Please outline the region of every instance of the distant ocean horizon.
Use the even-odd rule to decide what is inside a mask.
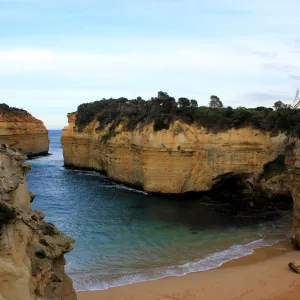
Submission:
[[[227,205],[223,205],[203,196],[190,200],[188,195],[183,195],[175,199],[169,196],[161,197],[115,183],[95,171],[72,170],[64,168],[62,151],[60,141],[62,130],[50,130],[49,135],[51,142],[50,155],[29,160],[32,168],[28,175],[28,187],[37,196],[32,204],[33,208],[41,210],[46,214],[46,220],[52,222],[61,230],[76,240],[73,251],[66,255],[66,270],[73,280],[76,290],[99,290],[141,281],[151,280],[168,276],[180,276],[188,273],[206,270],[217,267],[229,260],[251,254],[254,249],[273,244],[289,237],[292,219],[292,212],[286,212],[283,217],[262,215],[254,217],[233,213]]]
[[[62,131],[64,127],[65,127],[69,124],[66,123],[65,125],[53,127],[49,128],[51,127],[46,128],[49,130],[47,131]]]

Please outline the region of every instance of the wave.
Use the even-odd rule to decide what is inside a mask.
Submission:
[[[182,265],[144,270],[134,273],[122,274],[100,275],[96,272],[76,273],[68,273],[74,282],[74,286],[77,291],[96,290],[105,290],[114,287],[126,285],[145,281],[149,281],[172,276],[183,276],[190,273],[205,271],[219,267],[228,261],[246,256],[252,254],[255,249],[273,245],[288,238],[288,235],[267,241],[263,239],[255,240],[245,245],[234,245],[223,251],[213,253],[202,259],[195,261],[188,262]]]
[[[106,184],[103,185],[103,187],[110,188],[114,188],[123,190],[131,192],[138,193],[145,195],[148,195],[148,193],[142,190],[137,189],[120,184],[118,184],[112,181],[104,175],[96,171],[88,170],[82,170],[70,169],[67,171],[71,172],[85,175],[86,176],[92,176],[99,177],[106,181]]]
[[[91,176],[100,177],[104,179],[108,178],[107,177],[98,172],[89,170],[85,170],[73,169],[66,169],[67,171],[71,173],[75,173],[82,174],[86,176]]]
[[[139,193],[144,195],[148,195],[148,193],[142,190],[131,188],[120,184],[116,184],[116,187],[119,189],[121,189],[136,193]]]

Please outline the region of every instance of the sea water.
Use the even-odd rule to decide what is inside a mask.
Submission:
[[[32,206],[45,212],[47,221],[54,223],[58,228],[76,240],[73,251],[66,255],[66,271],[73,280],[77,290],[90,290],[101,289],[169,276],[180,276],[188,273],[206,270],[217,267],[229,260],[252,253],[254,249],[275,243],[290,236],[291,212],[284,212],[281,217],[266,214],[250,215],[233,213],[229,206],[203,196],[190,198],[187,194],[175,198],[170,196],[164,197],[153,195],[112,182],[98,172],[66,169],[63,165],[63,156],[60,141],[61,131],[49,131],[51,143],[50,155],[30,160],[32,169],[28,176],[28,183],[30,190],[37,195]]]

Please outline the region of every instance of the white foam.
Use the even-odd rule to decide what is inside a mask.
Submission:
[[[104,176],[99,173],[95,171],[87,170],[71,169],[67,169],[67,171],[73,173],[84,174],[86,176],[94,176],[101,177],[105,178],[105,176]]]
[[[86,176],[93,176],[102,177],[103,179],[107,179],[110,183],[110,185],[103,185],[103,186],[111,188],[115,188],[125,190],[136,193],[139,193],[144,195],[148,195],[148,193],[142,190],[137,189],[125,186],[121,184],[117,184],[112,181],[109,181],[109,179],[104,175],[98,172],[89,170],[84,170],[70,169],[67,171],[82,174],[83,174]]]
[[[142,190],[132,188],[128,187],[125,186],[120,184],[116,184],[116,186],[117,188],[127,190],[135,193],[139,193],[144,195],[148,195],[148,193]]]
[[[204,271],[216,268],[231,260],[246,256],[254,252],[255,249],[267,246],[270,246],[278,242],[287,238],[287,237],[283,236],[280,238],[267,241],[263,240],[264,239],[255,240],[245,245],[234,245],[223,251],[214,253],[200,260],[188,262],[182,265],[163,268],[158,268],[146,270],[136,273],[122,274],[113,274],[109,276],[102,276],[96,273],[98,272],[77,274],[73,273],[69,274],[73,280],[76,291],[95,290],[104,290],[113,287],[126,285],[144,281],[152,280],[172,276],[183,276],[189,273]]]

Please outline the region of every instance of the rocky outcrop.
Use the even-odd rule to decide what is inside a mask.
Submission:
[[[31,156],[47,154],[49,150],[49,143],[48,132],[45,126],[42,121],[38,120],[28,113],[22,110],[12,111],[4,111],[0,109],[0,144],[6,144],[28,156]]]
[[[30,170],[30,166],[24,163],[25,156],[15,151],[4,146],[0,146],[0,264],[0,299],[7,300],[76,300],[76,295],[72,286],[72,282],[64,272],[64,267],[65,263],[64,254],[71,251],[74,241],[62,233],[52,224],[45,222],[43,213],[37,211],[31,210],[30,202],[34,196],[28,192],[26,181],[26,173]]]
[[[293,175],[292,182],[293,182],[292,189],[292,194],[294,202],[294,216],[292,230],[292,240],[293,244],[300,248],[300,143],[299,143],[297,144],[296,145],[296,156],[295,163],[293,171]]]
[[[100,131],[97,120],[91,121],[80,133],[76,128],[75,124],[76,118],[76,113],[68,115],[69,126],[63,129],[62,142],[65,165],[92,169],[105,172],[109,178],[127,184],[137,186],[148,192],[167,193],[182,193],[192,191],[196,192],[209,190],[227,177],[231,177],[235,175],[243,175],[244,180],[251,179],[255,187],[262,183],[271,191],[274,186],[271,180],[280,175],[286,178],[286,166],[269,177],[264,175],[268,170],[268,164],[277,160],[282,156],[284,165],[286,150],[291,141],[286,135],[281,133],[273,137],[269,132],[264,132],[250,128],[232,129],[215,134],[204,128],[198,128],[195,124],[189,125],[178,120],[171,124],[168,130],[153,131],[153,125],[149,124],[131,131],[125,130],[121,122],[112,134],[110,130],[110,124]],[[290,181],[286,180],[288,185],[286,193],[290,193]]]
[[[300,143],[298,138],[281,133],[273,134],[248,127],[214,133],[204,128],[199,128],[193,124],[189,125],[178,120],[171,124],[169,130],[154,131],[151,123],[132,130],[125,130],[121,122],[112,132],[109,124],[104,128],[95,120],[79,131],[76,125],[76,112],[68,115],[69,125],[63,129],[62,142],[65,165],[92,169],[105,172],[109,178],[124,183],[137,186],[149,192],[166,193],[182,193],[190,191],[207,191],[212,189],[218,191],[231,187],[236,191],[237,187],[242,186],[243,193],[241,197],[236,197],[239,203],[242,198],[257,199],[258,197],[268,199],[288,198],[288,204],[292,195],[294,203],[294,217],[292,233],[292,243],[300,248]],[[255,205],[249,200],[250,208]]]

